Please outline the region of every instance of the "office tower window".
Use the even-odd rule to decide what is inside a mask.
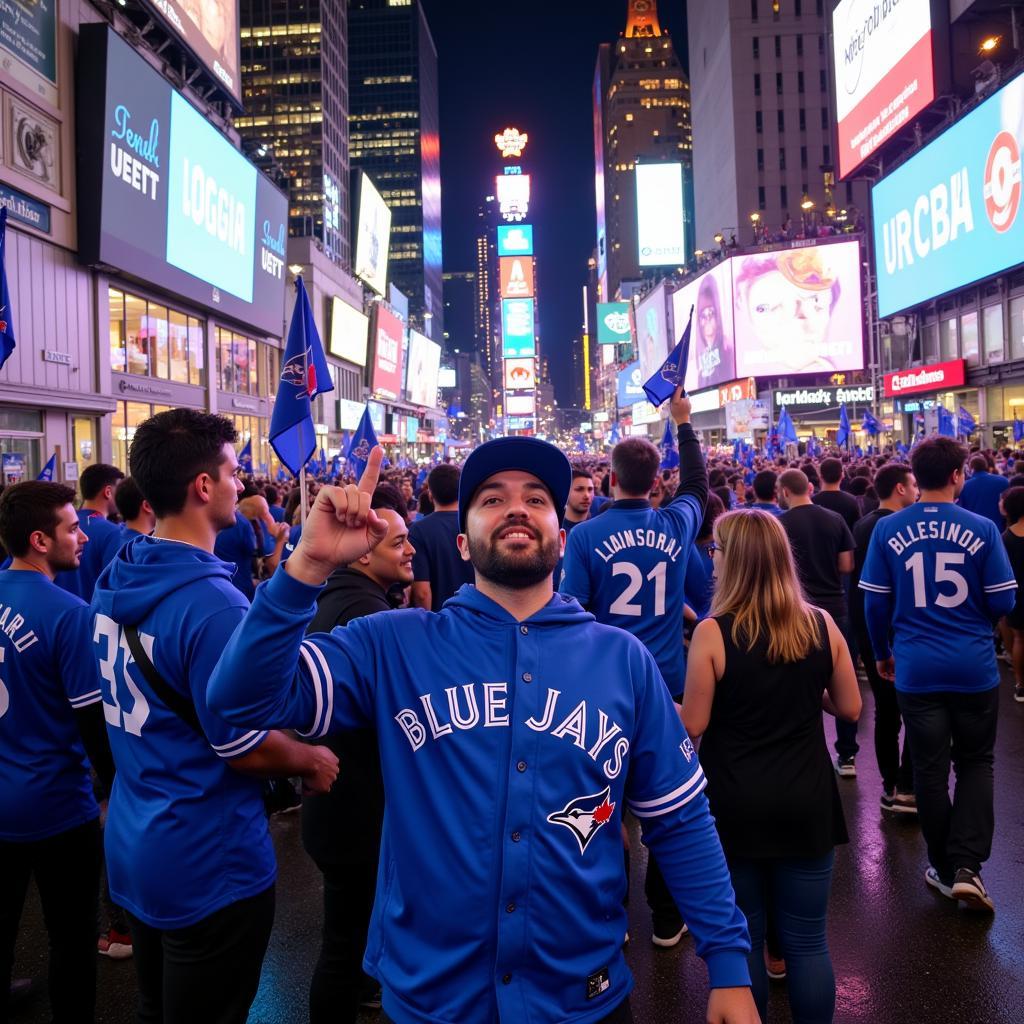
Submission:
[[[751,17],[754,21],[758,20],[758,5],[757,0],[751,0]]]
[[[757,148],[757,167],[758,171],[764,171],[764,152],[763,148]]]
[[[758,191],[758,206],[760,210],[764,210],[766,207],[766,191],[764,186],[759,186]]]
[[[788,212],[788,193],[787,186],[783,185],[780,188],[780,204],[784,212]]]
[[[754,73],[754,96],[761,96],[761,77],[759,73]]]
[[[825,69],[821,69],[819,73],[819,84],[820,90],[824,95],[827,91],[827,74]]]
[[[797,36],[796,41],[796,48],[798,58],[803,56],[803,36]]]
[[[794,0],[794,13],[797,17],[801,16],[802,12],[802,5],[801,0]]]
[[[801,160],[801,168],[806,169],[808,165],[808,151],[806,146],[801,146],[800,150]]]
[[[800,108],[799,113],[799,127],[800,131],[806,131],[806,112],[804,108]]]
[[[781,37],[777,35],[774,38],[774,44],[775,54],[776,58],[781,58],[782,54],[781,49]]]
[[[798,71],[798,93],[805,93],[805,86],[804,75],[803,71]]]
[[[777,126],[780,133],[784,132],[785,128],[785,122],[784,111],[780,110],[777,113]]]
[[[763,115],[761,111],[755,111],[755,120],[756,132],[760,135],[763,131]]]
[[[784,147],[780,147],[778,156],[779,164],[779,169],[784,171],[786,168],[786,151]]]
[[[822,107],[821,110],[821,126],[822,130],[828,130],[829,126],[829,120],[828,111],[826,107]]]
[[[758,60],[760,56],[759,38],[755,36],[752,40],[753,59]]]
[[[818,49],[819,55],[823,55],[825,51],[825,38],[823,34],[818,36]]]
[[[781,72],[776,72],[776,94],[781,96],[783,93],[783,76]]]
[[[826,144],[823,147],[823,163],[827,166],[831,165],[831,156],[830,145]]]

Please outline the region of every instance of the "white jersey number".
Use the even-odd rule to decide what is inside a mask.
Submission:
[[[638,603],[633,602],[643,587],[645,579],[641,569],[632,562],[616,562],[612,568],[612,576],[626,575],[629,579],[625,590],[610,606],[609,613],[640,618],[643,614],[643,607]],[[665,615],[666,609],[666,590],[667,562],[661,561],[646,575],[646,581],[654,581],[654,613],[656,617]]]
[[[97,614],[94,641],[98,643],[102,638],[106,640],[106,656],[100,659],[100,673],[110,686],[109,703],[106,694],[103,702],[105,719],[111,727],[122,728],[129,734],[139,736],[150,712],[149,704],[127,670],[128,664],[134,661],[126,638],[120,625],[107,616]],[[122,709],[118,694],[119,679],[133,699],[133,708],[127,712]],[[147,653],[152,657],[154,637],[140,632],[139,637]],[[117,671],[118,654],[122,654],[120,675]]]
[[[9,707],[9,692],[1,676],[0,678],[0,719],[5,715]],[[0,665],[4,663],[5,648],[0,647]]]
[[[935,600],[936,606],[948,609],[957,607],[965,601],[968,595],[968,585],[963,575],[949,566],[964,565],[966,556],[964,553],[939,552],[935,558],[935,584],[939,585],[944,583],[951,584],[954,588],[951,594],[939,593]],[[914,592],[914,602],[917,609],[928,606],[925,580],[924,552],[919,551],[905,561],[905,570],[912,573]]]

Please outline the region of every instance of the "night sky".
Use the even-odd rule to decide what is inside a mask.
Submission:
[[[515,3],[422,0],[439,56],[444,266],[445,272],[475,269],[476,208],[492,188],[501,161],[492,136],[511,124],[531,136],[522,162],[532,176],[530,221],[535,226],[541,349],[549,358],[559,404],[570,404],[571,341],[582,320],[582,287],[596,238],[591,90],[599,43],[614,41],[625,27],[627,0],[521,0]],[[670,32],[684,69],[687,65],[684,0],[660,0],[661,25]]]

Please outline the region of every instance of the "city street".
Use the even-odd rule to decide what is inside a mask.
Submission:
[[[927,889],[923,882],[924,852],[916,824],[879,815],[879,781],[871,747],[871,697],[866,691],[857,780],[840,780],[852,843],[838,851],[829,932],[838,990],[837,1024],[1017,1024],[1024,1014],[1024,973],[1021,969],[1024,903],[1021,899],[1021,873],[1024,868],[1024,705],[1015,704],[1005,668],[1000,727],[996,750],[996,835],[993,855],[983,874],[998,908],[994,918],[968,913]],[[264,968],[261,988],[250,1017],[251,1024],[299,1024],[306,1020],[307,986],[317,952],[320,916],[318,875],[300,846],[298,815],[276,816],[272,825],[280,863],[276,924]],[[657,950],[650,943],[650,923],[643,897],[641,870],[634,871],[631,900],[629,961],[637,981],[633,1001],[637,1022],[703,1022],[707,975],[687,938],[671,951]],[[134,981],[132,963],[99,960],[98,1024],[128,1024],[132,1019]],[[22,925],[15,976],[42,979],[46,968],[46,939],[34,893]],[[41,990],[11,1018],[17,1024],[42,1024],[49,1019],[46,994]],[[774,986],[772,1024],[791,1021],[782,985]],[[359,1024],[373,1024],[378,1014],[367,1014]]]

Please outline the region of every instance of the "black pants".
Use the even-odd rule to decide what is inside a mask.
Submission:
[[[630,1001],[628,997],[607,1015],[595,1023],[598,1024],[633,1024],[634,1019],[631,1010]],[[393,1020],[385,1013],[381,1013],[381,1024],[394,1024]]]
[[[840,757],[845,758],[855,757],[859,750],[859,745],[857,740],[858,724],[839,717],[835,718],[836,734],[835,750]],[[846,641],[853,659],[856,648],[850,617],[846,615],[834,617],[836,624]]]
[[[376,861],[360,863],[340,864],[317,863],[323,876],[324,896],[324,915],[321,951],[311,980],[309,1016],[310,1024],[353,1024],[359,1012],[360,995],[371,982],[361,970],[374,901],[377,869]]]
[[[896,693],[910,742],[919,820],[927,845],[929,860],[944,881],[950,881],[958,868],[965,867],[978,872],[990,855],[994,826],[993,764],[998,712],[999,688],[976,693],[939,692],[922,694]],[[956,776],[952,803],[949,797],[949,774],[951,762]]]
[[[904,793],[913,793],[913,770],[910,752],[909,736],[905,734],[901,754],[900,733],[902,722],[894,684],[879,675],[867,632],[858,631],[858,643],[862,653],[862,661],[874,698],[875,709],[874,736],[875,753],[884,789],[890,793],[894,787]]]
[[[30,878],[35,877],[49,940],[49,966],[48,981],[53,1024],[75,1024],[94,1020],[96,981],[96,920],[100,867],[100,833],[98,819],[43,840],[23,843],[0,842],[0,1022],[8,1019],[9,991],[16,939]]]
[[[273,885],[261,894],[233,903],[189,927],[171,930],[154,929],[129,914],[139,992],[137,1018],[139,1024],[245,1024],[258,988],[262,964],[272,930],[275,902]]]

